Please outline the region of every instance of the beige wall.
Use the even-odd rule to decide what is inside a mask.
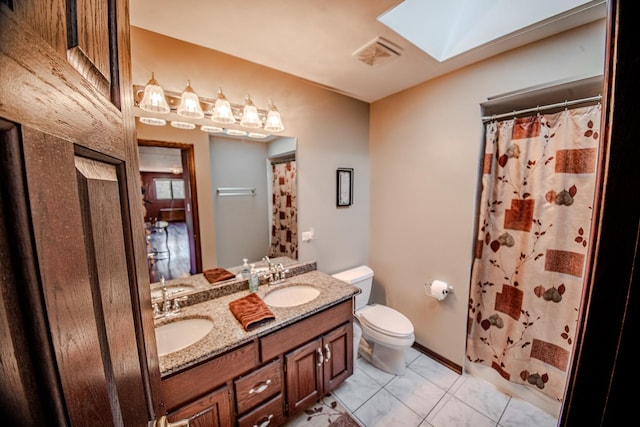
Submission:
[[[290,75],[214,51],[156,34],[133,26],[131,32],[133,83],[143,85],[148,81],[152,71],[165,90],[181,92],[189,79],[194,90],[203,97],[214,98],[220,86],[231,102],[241,103],[248,92],[258,108],[265,108],[269,99],[273,100],[281,113],[286,128],[282,135],[297,137],[299,233],[314,227],[315,241],[299,243],[299,258],[303,261],[316,260],[321,271],[333,273],[368,261],[369,228],[369,104],[336,93]],[[210,177],[208,135],[198,130],[187,131],[174,129],[169,126],[159,128],[137,123],[138,138],[191,143],[195,145],[197,181],[203,252],[203,269],[215,266],[215,233],[213,229],[213,201]],[[348,208],[336,209],[336,170],[339,166],[355,168],[355,204]]]
[[[372,104],[369,122],[369,105],[332,92],[295,77],[216,52],[174,40],[132,27],[133,82],[145,84],[152,70],[165,89],[180,92],[188,78],[197,92],[212,98],[220,85],[229,99],[238,102],[248,93],[260,107],[271,97],[282,113],[287,135],[298,137],[299,231],[314,227],[316,239],[309,243],[300,242],[300,260],[317,260],[319,269],[330,274],[362,263],[370,265],[375,271],[373,301],[384,302],[406,314],[414,324],[418,343],[459,365],[464,364],[469,276],[470,272],[478,164],[483,132],[480,105],[488,97],[555,81],[603,73],[605,21],[602,20],[489,59]],[[212,204],[209,177],[207,135],[199,131],[177,131],[169,127],[158,129],[138,124],[139,137],[195,143],[201,218],[212,218]],[[355,171],[355,194],[353,207],[335,208],[335,171],[336,167],[353,167]],[[423,284],[435,278],[449,281],[456,289],[443,303],[426,297]],[[215,246],[211,226],[203,237],[203,245]],[[205,268],[212,266],[205,256]]]
[[[369,264],[374,271],[374,298],[402,311],[414,323],[417,342],[456,364],[464,365],[468,294],[472,250],[477,178],[483,131],[480,104],[491,96],[578,76],[601,74],[603,70],[605,22],[603,20],[489,59],[374,103],[371,108],[370,149],[371,163],[371,236]],[[433,279],[445,280],[455,287],[453,294],[441,302],[425,296],[424,284]]]

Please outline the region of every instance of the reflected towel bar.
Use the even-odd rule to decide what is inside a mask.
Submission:
[[[221,187],[216,190],[218,196],[255,196],[256,192],[255,188],[243,187],[231,187],[221,188]]]

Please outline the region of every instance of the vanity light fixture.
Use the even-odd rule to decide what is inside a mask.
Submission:
[[[139,121],[144,124],[155,126],[165,126],[166,124],[166,120],[157,118],[147,117],[139,117]]]
[[[251,99],[249,95],[247,95],[240,124],[243,127],[252,129],[261,127],[262,123],[259,116],[258,111],[255,105]]]
[[[224,132],[224,129],[220,127],[215,126],[201,125],[200,128],[201,131],[211,133],[220,133]]]
[[[139,105],[140,108],[146,111],[157,113],[169,113],[170,108],[165,97],[164,91],[155,79],[153,71],[151,78],[144,88],[144,95]]]
[[[180,104],[177,109],[177,114],[184,117],[196,119],[200,119],[204,117],[203,111],[201,107],[198,95],[194,92],[190,84],[190,80],[188,83],[181,96]]]
[[[196,125],[191,123],[179,121],[171,121],[171,126],[178,129],[189,130],[195,129]]]
[[[216,99],[203,98],[197,95],[191,86],[189,81],[184,91],[180,93],[165,91],[161,88],[153,75],[146,86],[134,85],[134,105],[143,110],[159,114],[165,114],[170,113],[178,115],[185,120],[178,119],[178,125],[174,126],[183,129],[189,128],[193,129],[196,125],[205,126],[198,120],[209,119],[215,123],[226,124],[235,124],[239,122],[239,125],[252,131],[262,129],[269,133],[275,133],[283,131],[284,127],[280,113],[270,99],[267,109],[258,109],[248,94],[243,105],[235,104],[228,101],[219,87]],[[150,120],[148,122],[140,121],[147,124],[161,125],[160,119]],[[193,127],[179,124],[181,123],[192,123]],[[217,130],[207,130],[202,131],[213,132],[220,132]],[[226,127],[221,129],[226,132]]]
[[[224,95],[221,88],[219,88],[217,97],[213,108],[211,114],[211,120],[217,123],[226,124],[231,124],[236,122],[230,103]]]
[[[228,135],[237,136],[246,136],[247,134],[247,132],[245,131],[233,129],[227,129],[226,132]]]
[[[284,126],[282,122],[280,114],[275,105],[270,101],[270,109],[268,114],[266,120],[264,127],[265,130],[271,132],[280,132],[284,130]]]

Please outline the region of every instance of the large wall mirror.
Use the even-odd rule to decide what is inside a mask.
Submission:
[[[140,170],[145,217],[147,248],[151,283],[158,282],[162,276],[167,280],[202,272],[200,246],[198,238],[201,222],[207,221],[214,227],[201,227],[215,230],[216,266],[231,267],[241,265],[243,257],[256,262],[266,255],[272,257],[285,256],[298,259],[296,137],[273,137],[260,140],[243,137],[218,136],[214,134],[209,137],[209,163],[212,194],[198,194],[192,144],[139,140]],[[213,202],[213,217],[198,216],[198,201],[211,198]]]

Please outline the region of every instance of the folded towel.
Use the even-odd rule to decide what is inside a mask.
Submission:
[[[261,298],[256,293],[252,293],[244,297],[230,302],[229,305],[230,310],[242,325],[246,331],[256,328],[272,320],[275,320],[275,316]]]
[[[205,277],[209,283],[213,283],[234,278],[236,278],[234,274],[223,268],[215,268],[209,269],[204,271],[203,273]]]

